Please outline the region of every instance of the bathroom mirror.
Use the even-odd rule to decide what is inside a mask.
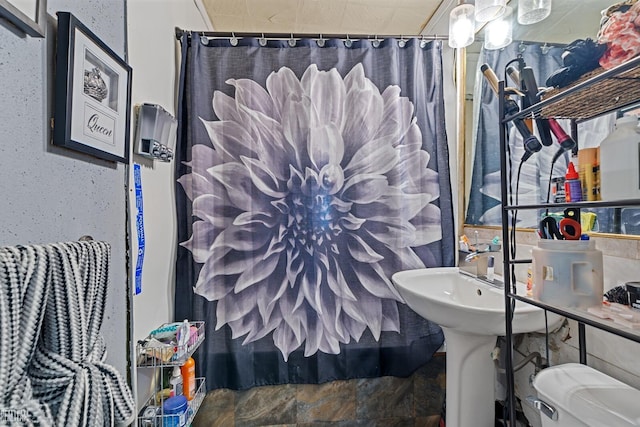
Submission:
[[[0,0],[0,17],[7,21],[21,31],[33,37],[45,37],[46,0]]]
[[[551,16],[539,23],[525,26],[514,23],[513,30],[513,43],[504,50],[515,59],[518,52],[524,52],[527,45],[534,45],[544,53],[555,48],[556,54],[561,53],[563,46],[577,39],[591,38],[595,39],[600,26],[601,12],[616,2],[615,0],[564,0],[554,2]],[[476,183],[472,188],[472,178],[474,170],[475,153],[474,140],[474,90],[478,80],[476,74],[480,62],[484,62],[485,56],[481,57],[482,40],[484,35],[482,30],[476,35],[476,42],[467,48],[465,120],[465,164],[464,168],[465,214],[468,209],[469,200],[477,196],[479,188]],[[605,233],[640,235],[640,227],[635,223],[640,223],[640,209],[635,208],[611,209],[601,211],[602,227],[596,230]],[[477,215],[465,215],[466,225],[475,226],[491,225],[500,226],[502,221],[479,221]],[[537,76],[539,86],[544,85],[547,75]],[[578,131],[578,143],[582,147],[581,133]],[[500,217],[494,213],[494,220]],[[527,41],[520,45],[520,40]],[[485,177],[484,186],[488,185]],[[569,130],[568,123],[564,129]],[[615,114],[612,114],[611,123]]]

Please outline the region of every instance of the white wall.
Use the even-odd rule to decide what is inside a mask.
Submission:
[[[193,0],[128,0],[129,61],[134,70],[134,80],[132,98],[132,104],[151,103],[158,104],[175,116],[177,101],[175,91],[178,74],[179,45],[175,38],[175,27],[205,31],[207,27]],[[144,222],[146,243],[141,294],[134,296],[134,340],[140,340],[162,323],[173,320],[173,288],[176,238],[175,221],[173,163],[156,162],[134,155],[133,161],[141,164],[144,208]],[[137,234],[132,233],[132,253],[137,253]],[[130,200],[135,207],[135,197],[131,187]],[[131,212],[134,220],[135,212]]]
[[[176,84],[178,77],[179,45],[175,38],[175,27],[191,30],[209,30],[209,25],[203,18],[193,0],[127,0],[128,22],[129,63],[134,68],[132,104],[152,103],[160,105],[175,116],[177,100]],[[145,251],[142,279],[142,292],[133,298],[133,338],[135,342],[147,336],[149,332],[163,323],[173,321],[175,247],[176,241],[173,164],[150,160],[134,155],[132,161],[141,164],[144,211]],[[151,389],[150,378],[151,372],[138,370],[138,403],[142,402],[148,398]],[[131,220],[135,226],[135,196],[133,188],[133,174],[131,174],[129,199],[132,207]],[[136,230],[133,226],[131,236],[132,254],[137,254],[138,247]],[[132,256],[132,278],[135,267],[136,257]],[[133,120],[132,139],[135,135],[135,126],[137,122]]]

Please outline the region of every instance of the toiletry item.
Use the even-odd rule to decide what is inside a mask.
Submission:
[[[183,383],[183,392],[189,401],[193,400],[195,396],[196,391],[195,368],[195,363],[194,359],[190,356],[181,368],[182,379]]]
[[[582,191],[580,179],[579,175],[574,166],[573,162],[569,162],[567,170],[565,177],[565,194],[566,202],[577,202],[582,201]]]
[[[183,380],[180,367],[175,366],[169,381],[171,390],[174,396],[183,395]]]
[[[155,393],[155,402],[161,402],[170,397],[171,397],[171,389],[169,388],[165,388]]]
[[[578,150],[578,167],[581,183],[583,196],[583,200],[591,201],[595,201],[599,195],[596,186],[596,172],[598,169],[598,148],[586,148]]]
[[[533,296],[533,278],[532,267],[530,264],[527,271],[526,296],[530,297]]]
[[[163,426],[168,427],[181,427],[186,425],[188,409],[188,401],[186,397],[182,395],[178,396],[174,396],[166,399],[163,405]]]
[[[192,325],[190,327],[190,336],[189,340],[188,345],[191,346],[196,344],[198,340],[198,329],[196,326]]]
[[[145,408],[141,417],[140,418],[140,425],[143,427],[155,427],[158,425],[157,420],[157,415],[159,412],[159,407],[150,405]]]
[[[188,345],[190,337],[190,326],[188,320],[185,319],[180,325],[177,330],[176,337],[177,344],[176,357],[178,359],[182,358],[186,354],[188,350]]]
[[[491,241],[489,245],[489,251],[493,252],[497,252],[501,250],[501,245],[500,240],[498,236],[495,236]]]
[[[583,233],[584,232],[593,231],[597,231],[596,228],[597,214],[590,212],[580,212],[580,220]]]
[[[562,203],[566,202],[564,185],[565,183],[565,177],[553,177],[552,180],[552,185],[551,189],[552,195],[552,203]]]
[[[163,325],[159,328],[156,329],[150,332],[150,336],[158,340],[166,340],[173,339],[176,335],[177,330],[181,323],[177,322],[175,323],[170,323]]]
[[[626,282],[625,285],[628,295],[629,305],[632,309],[640,311],[640,282]]]
[[[639,170],[640,164],[640,131],[637,117],[632,115],[626,115],[617,119],[615,123],[615,130],[600,143],[600,184],[601,198],[606,201],[632,199],[640,198],[640,174]]]
[[[488,258],[487,271],[486,278],[489,282],[494,280],[494,272],[495,272],[494,268],[494,264],[495,260],[493,256],[489,256]]]

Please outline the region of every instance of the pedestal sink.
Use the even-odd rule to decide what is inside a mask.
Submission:
[[[494,394],[495,366],[491,355],[497,336],[505,335],[504,291],[472,277],[461,274],[457,267],[446,267],[401,271],[392,276],[393,283],[410,308],[423,317],[441,326],[445,335],[447,372],[446,389],[446,425],[456,427],[494,427]],[[513,334],[545,330],[544,310],[517,300],[512,324]],[[557,326],[562,318],[554,314],[548,313],[549,329]],[[525,294],[525,285],[517,282],[517,294]]]

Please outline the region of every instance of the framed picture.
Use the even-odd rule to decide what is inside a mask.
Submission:
[[[46,24],[46,0],[0,0],[0,16],[12,23],[16,27],[27,34],[33,37],[44,37]]]
[[[104,159],[127,163],[129,159],[131,105],[131,91],[132,69],[123,60],[74,16],[67,12],[58,12],[58,28],[55,87],[55,103],[53,143]]]

